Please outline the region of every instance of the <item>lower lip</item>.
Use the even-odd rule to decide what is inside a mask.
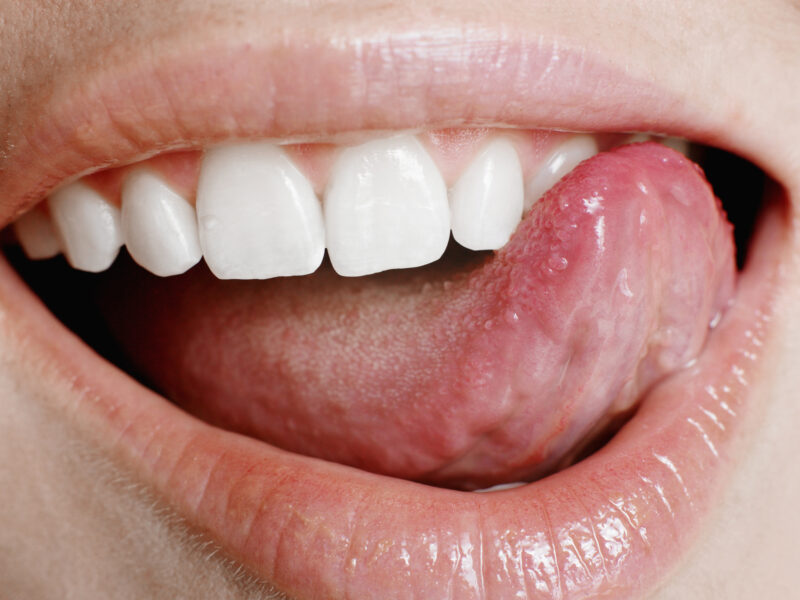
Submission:
[[[772,298],[780,277],[776,267],[782,246],[782,224],[776,208],[764,220],[748,266],[741,275],[736,303],[710,337],[707,346],[696,363],[657,385],[644,399],[635,417],[600,451],[568,469],[524,487],[484,494],[450,491],[385,477],[281,451],[258,441],[209,426],[184,413],[98,357],[45,311],[4,261],[0,267],[0,297],[10,332],[29,359],[56,365],[51,390],[64,390],[63,398],[78,396],[76,416],[109,455],[120,452],[127,465],[192,523],[215,539],[227,552],[282,591],[297,598],[346,597],[420,597],[497,598],[527,592],[527,597],[582,598],[603,594],[617,599],[639,595],[662,579],[695,539],[703,518],[713,506],[739,447],[741,425],[755,417],[750,402],[762,363]],[[73,406],[60,406],[71,415]]]

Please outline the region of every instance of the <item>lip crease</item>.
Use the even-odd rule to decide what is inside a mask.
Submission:
[[[736,300],[712,335],[697,361],[654,387],[644,398],[635,417],[603,449],[570,468],[527,486],[489,494],[471,494],[428,487],[281,451],[262,442],[217,429],[191,417],[102,360],[44,310],[4,260],[0,266],[0,306],[4,336],[26,357],[42,366],[61,409],[109,452],[115,453],[182,514],[260,576],[295,597],[507,597],[520,590],[541,598],[634,597],[655,585],[675,565],[695,537],[738,452],[737,432],[753,418],[751,397],[763,363],[772,298],[780,277],[776,264],[784,243],[781,217],[773,210],[764,220],[748,266],[740,275]],[[154,68],[135,63],[126,71],[95,72],[79,93],[64,89],[42,113],[30,136],[13,130],[14,150],[0,162],[1,172],[20,174],[0,179],[0,219],[8,221],[65,180],[110,164],[122,164],[168,148],[196,147],[229,138],[302,137],[319,133],[487,123],[586,130],[656,130],[700,139],[711,127],[683,109],[680,115],[666,92],[625,77],[589,55],[542,43],[486,37],[485,44],[437,30],[437,37],[340,43],[259,45],[240,43],[176,55]],[[294,75],[300,64],[308,74],[302,81]]]

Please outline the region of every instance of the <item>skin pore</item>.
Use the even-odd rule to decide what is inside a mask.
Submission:
[[[800,479],[796,471],[800,417],[796,396],[800,378],[796,365],[800,352],[800,246],[797,215],[800,190],[800,69],[800,6],[789,0],[684,2],[503,1],[371,2],[344,0],[306,2],[223,0],[161,2],[0,0],[3,42],[0,46],[0,214],[5,224],[67,178],[102,165],[133,162],[167,148],[197,147],[255,132],[244,132],[252,115],[220,108],[226,105],[246,106],[239,96],[215,95],[215,83],[226,75],[210,67],[198,87],[207,97],[204,131],[191,119],[193,107],[165,106],[144,106],[140,128],[97,98],[113,97],[99,73],[156,70],[172,57],[242,39],[265,44],[279,40],[328,40],[333,46],[391,36],[407,53],[438,31],[450,44],[493,33],[501,39],[522,36],[539,44],[571,49],[565,56],[589,56],[643,83],[636,90],[647,110],[634,116],[604,87],[572,91],[573,105],[539,103],[515,126],[557,128],[582,114],[595,130],[655,129],[728,150],[754,162],[778,183],[789,207],[781,217],[780,263],[763,371],[749,386],[757,405],[741,430],[730,473],[705,519],[695,542],[645,597],[656,599],[790,597],[795,593],[794,551],[799,530]],[[140,468],[130,462],[116,440],[97,434],[77,410],[83,391],[55,376],[49,356],[28,344],[16,321],[19,303],[36,301],[22,293],[0,296],[0,502],[0,580],[12,598],[101,597],[128,598],[269,598],[270,582],[260,580],[160,495]],[[388,103],[375,121],[401,128],[421,126],[436,111],[422,102]],[[68,96],[77,133],[64,121],[55,135],[43,137],[40,113]],[[296,133],[304,116],[286,109],[284,121],[270,126]],[[43,161],[53,148],[49,171],[26,170],[39,155]],[[420,91],[408,80],[397,91],[401,99]],[[448,117],[448,124],[470,124],[474,114]],[[80,160],[102,146],[103,160]],[[225,118],[211,122],[214,105]],[[314,86],[299,75],[295,86]],[[461,106],[466,110],[478,100],[467,98]],[[116,141],[109,148],[102,141],[113,134]],[[19,159],[25,146],[36,149]]]

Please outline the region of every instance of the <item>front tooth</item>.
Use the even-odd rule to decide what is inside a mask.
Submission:
[[[119,209],[109,203],[96,191],[77,181],[51,195],[48,201],[51,214],[58,234],[62,242],[67,259],[74,268],[91,272],[99,272],[108,268],[114,261],[123,242]]]
[[[490,143],[473,161],[460,177],[451,191],[450,199],[451,225],[455,240],[468,249],[477,250],[496,250],[505,245],[521,220],[523,210],[524,190],[522,169],[518,155],[512,143],[503,137]]]
[[[60,251],[60,245],[50,218],[43,210],[36,208],[25,214],[14,223],[14,229],[18,240],[28,258],[33,260],[50,258],[57,255]]]
[[[443,254],[449,240],[450,224],[446,185],[436,165],[417,139],[409,134],[372,141],[343,150],[333,169],[325,195],[324,210],[329,257],[336,272],[344,276],[361,276],[392,269],[417,267],[435,261]]]
[[[195,212],[192,206],[172,189],[156,174],[143,170],[137,170],[127,177],[122,190],[122,228],[126,246],[133,259],[143,267],[159,276],[167,276],[181,274],[197,263],[202,256],[198,236]]]
[[[324,254],[325,238],[321,207],[309,181],[279,147],[268,143],[247,143],[213,149],[207,152],[203,160],[198,186],[196,206],[201,245],[206,262],[213,273],[220,279],[263,279],[281,276],[305,275],[318,269]]]
[[[526,190],[525,207],[525,212],[563,177],[583,161],[590,158],[598,153],[598,144],[592,135],[575,135],[556,148],[548,157],[539,171],[529,183]]]

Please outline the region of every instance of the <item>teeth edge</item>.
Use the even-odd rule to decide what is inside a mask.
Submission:
[[[130,174],[123,185],[122,194],[121,223],[125,244],[132,258],[144,268],[161,277],[181,274],[196,264],[202,257],[194,208],[159,176],[143,169]]]
[[[341,276],[362,276],[390,269],[418,267],[438,260],[445,251],[450,235],[450,221],[446,185],[433,160],[418,140],[409,134],[372,141],[345,149],[338,158],[331,173],[323,204],[329,256],[334,269]]]
[[[56,232],[68,261],[73,268],[90,272],[100,272],[106,270],[114,261],[123,243],[120,221],[120,210],[108,202],[97,192],[78,181],[58,191],[51,196],[48,202]]]
[[[451,225],[454,239],[463,246],[472,250],[497,250],[506,244],[519,224],[523,215],[524,189],[522,167],[516,150],[510,141],[502,137],[494,140],[480,152],[451,189],[450,196]]]
[[[196,211],[199,224],[200,245],[209,268],[218,277],[224,279],[261,279],[309,274],[318,268],[324,255],[325,237],[321,207],[309,181],[279,147],[273,144],[257,142],[216,148],[206,153],[198,182]]]
[[[418,267],[438,259],[444,253],[452,231],[453,239],[471,250],[496,250],[505,245],[523,216],[544,192],[581,162],[599,152],[596,139],[588,134],[576,134],[551,151],[536,175],[524,183],[520,159],[513,143],[503,135],[496,136],[477,154],[448,191],[436,164],[418,139],[410,134],[399,134],[343,149],[335,162],[321,203],[308,180],[280,146],[263,141],[213,148],[206,152],[198,183],[197,210],[173,191],[164,179],[146,169],[132,172],[124,183],[121,210],[108,202],[97,191],[80,181],[57,191],[48,199],[50,214],[38,208],[20,217],[13,225],[22,248],[31,259],[49,258],[63,251],[73,268],[94,272],[106,270],[125,243],[133,259],[156,275],[167,276],[185,272],[204,256],[211,270],[220,278],[261,278],[310,274],[320,266],[327,246],[334,269],[342,276],[361,276],[385,270]],[[268,183],[252,185],[277,193],[265,194],[264,206],[240,217],[239,224],[246,229],[252,222],[272,218],[276,222],[256,233],[236,252],[225,249],[221,260],[215,260],[215,243],[209,239],[220,235],[232,203],[240,201],[233,192],[213,210],[206,210],[203,188],[209,177],[207,166],[228,152],[239,156],[250,151],[264,155],[261,165],[230,159],[217,187],[236,189],[235,178],[258,178],[258,170]],[[136,202],[126,199],[137,186],[150,188],[150,195],[163,197],[139,201],[151,208],[134,210]],[[680,138],[656,138],[660,142],[687,155],[690,143]],[[260,264],[244,265],[259,248],[263,250]],[[248,237],[237,230],[228,236],[234,243]],[[279,210],[267,205],[279,197],[287,199]],[[276,238],[265,244],[263,238]]]

